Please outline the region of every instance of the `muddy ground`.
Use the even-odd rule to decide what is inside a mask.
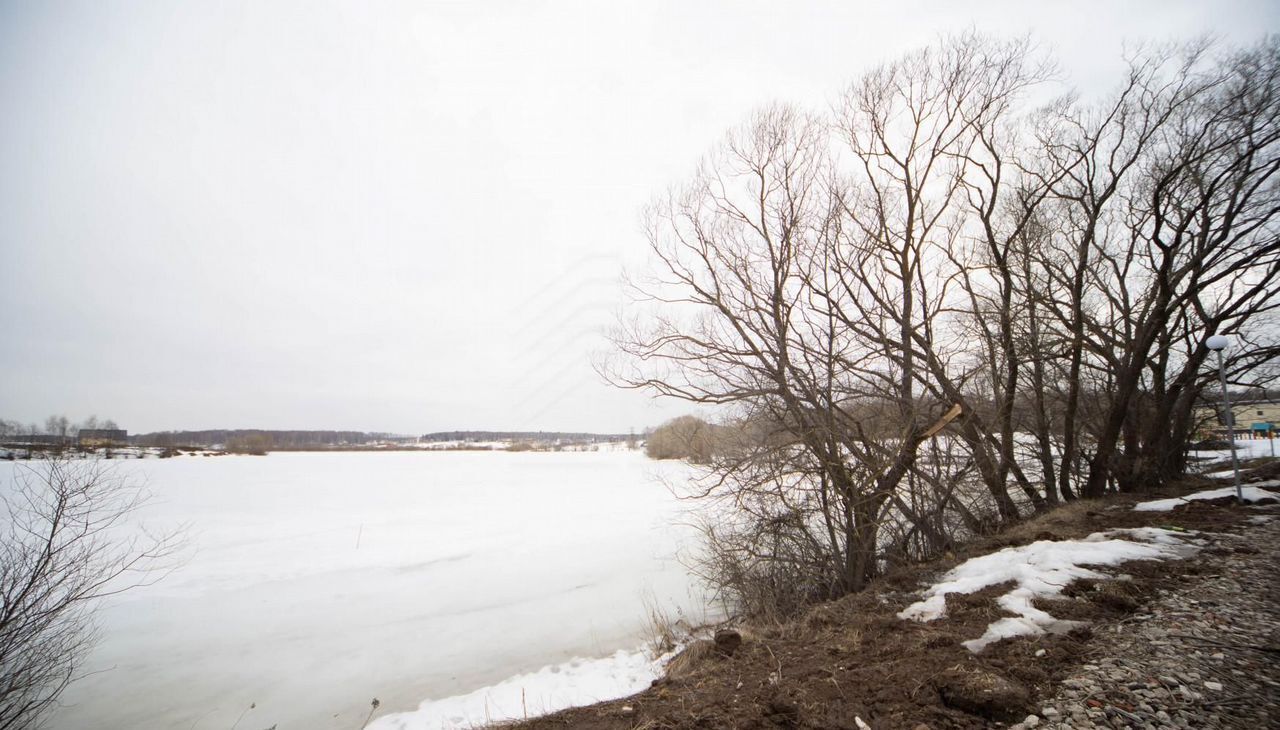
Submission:
[[[932,579],[970,557],[1035,541],[1079,538],[1105,529],[1150,526],[1216,532],[1239,532],[1250,512],[1221,499],[1218,503],[1196,502],[1169,512],[1133,512],[1134,502],[1221,485],[1191,480],[1159,494],[1123,495],[1068,505],[962,548],[945,559],[900,570],[877,581],[868,591],[814,607],[803,618],[781,626],[742,629],[743,642],[729,655],[708,644],[648,690],[626,699],[565,711],[517,725],[523,728],[651,729],[670,728],[859,728],[859,720],[874,728],[983,728],[1024,719],[1093,650],[1094,628],[1083,627],[1066,634],[1003,640],[974,656],[959,643],[980,636],[988,624],[1006,614],[993,601],[1008,588],[1000,585],[971,595],[948,595],[946,618],[925,624],[898,619],[895,614],[919,597],[915,592]],[[1095,627],[1118,621],[1138,610],[1158,592],[1194,582],[1206,562],[1199,556],[1187,560],[1163,562],[1130,562],[1102,572],[1128,574],[1133,580],[1073,583],[1064,598],[1045,605],[1055,617],[1086,621]]]

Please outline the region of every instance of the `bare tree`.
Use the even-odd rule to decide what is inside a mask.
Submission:
[[[1237,335],[1233,367],[1261,376],[1280,354],[1275,315],[1280,306],[1280,238],[1276,233],[1280,217],[1280,40],[1273,39],[1257,47],[1231,53],[1203,74],[1207,91],[1182,113],[1151,157],[1147,179],[1126,205],[1126,228],[1142,248],[1139,279],[1145,287],[1142,307],[1130,313],[1136,356],[1125,363],[1140,372],[1129,406],[1129,420],[1120,428],[1120,452],[1112,458],[1111,471],[1121,489],[1134,489],[1145,483],[1158,483],[1183,471],[1183,444],[1191,429],[1192,409],[1201,389],[1212,380],[1204,337],[1221,331]]]
[[[922,390],[935,400],[963,407],[958,430],[1002,519],[1016,519],[1019,513],[1005,486],[1011,473],[1031,502],[1038,506],[1042,498],[1015,461],[1012,409],[1021,358],[1014,352],[1012,285],[1006,248],[1022,233],[1044,192],[1022,195],[1023,205],[1001,230],[997,216],[1011,209],[1003,204],[1011,189],[1018,190],[1016,150],[1004,139],[1017,116],[1016,102],[1027,89],[1049,77],[1051,66],[1035,57],[1027,40],[1000,42],[969,33],[912,54],[869,73],[847,91],[838,122],[854,158],[844,210],[846,239],[839,268],[842,286],[849,292],[838,307],[841,325],[882,346],[883,357],[897,370],[897,406],[905,418]],[[980,341],[988,344],[986,352],[974,352],[972,334],[964,325],[980,309]],[[997,274],[989,285],[975,274],[980,260],[989,263],[987,274]],[[974,385],[984,378],[991,390],[984,396]],[[985,287],[995,291],[989,296],[978,291]]]
[[[1204,337],[1219,331],[1247,334],[1255,327],[1254,346],[1237,351],[1238,362],[1257,366],[1276,358],[1274,336],[1266,333],[1265,320],[1276,307],[1277,258],[1280,247],[1274,224],[1280,211],[1277,65],[1277,42],[1273,40],[1214,62],[1205,43],[1143,52],[1131,59],[1127,82],[1109,103],[1088,109],[1062,108],[1055,133],[1046,137],[1044,160],[1059,173],[1053,182],[1064,256],[1043,258],[1052,288],[1041,295],[1066,340],[1070,364],[1064,379],[1063,450],[1060,489],[1066,495],[1076,455],[1088,457],[1088,468],[1081,492],[1095,497],[1113,485],[1125,490],[1159,482],[1181,473],[1183,445],[1190,431],[1192,407],[1206,382]],[[1093,418],[1083,418],[1083,398],[1092,400]],[[1052,297],[1053,287],[1066,292],[1065,298]]]
[[[721,149],[705,161],[693,182],[655,205],[649,213],[651,247],[662,274],[635,284],[639,298],[659,306],[653,318],[625,323],[615,342],[626,358],[609,372],[616,382],[695,402],[738,406],[747,420],[768,431],[764,439],[717,460],[703,496],[731,501],[744,520],[712,537],[731,547],[718,571],[722,576],[738,571],[771,580],[776,569],[788,570],[797,594],[830,595],[861,587],[877,569],[875,554],[878,521],[909,460],[879,434],[857,429],[840,407],[860,387],[848,364],[873,352],[837,328],[822,294],[814,286],[823,280],[833,217],[828,135],[822,121],[791,109],[776,107],[761,112],[748,124],[731,134]]]
[[[48,417],[45,422],[45,429],[47,434],[58,437],[58,444],[65,446],[68,441],[72,426],[71,422],[65,415]]]
[[[30,467],[20,467],[3,497],[4,519],[0,534],[0,730],[15,730],[38,727],[47,717],[63,690],[85,672],[81,663],[97,637],[92,612],[102,598],[157,580],[170,567],[180,543],[177,533],[150,535],[127,522],[146,494],[95,461],[52,458]]]

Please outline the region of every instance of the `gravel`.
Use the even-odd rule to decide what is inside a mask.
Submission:
[[[1254,509],[1260,519],[1251,519],[1241,534],[1208,533],[1209,545],[1201,557],[1202,570],[1176,590],[1165,592],[1136,614],[1119,623],[1097,629],[1094,642],[1100,650],[1059,685],[1056,696],[1042,703],[1041,711],[1012,726],[1010,730],[1085,728],[1280,728],[1280,534],[1280,516],[1274,510]]]

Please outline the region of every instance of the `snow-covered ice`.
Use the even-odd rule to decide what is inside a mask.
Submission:
[[[681,523],[685,507],[656,479],[684,480],[690,472],[685,464],[650,461],[638,452],[583,453],[424,452],[278,453],[267,456],[186,457],[105,462],[124,476],[145,481],[155,496],[138,517],[153,529],[188,522],[192,549],[187,563],[159,583],[114,597],[100,610],[102,641],[84,668],[93,674],[68,689],[52,730],[103,728],[210,730],[229,727],[253,703],[240,728],[359,728],[376,696],[382,713],[410,711],[426,700],[448,698],[443,715],[469,717],[477,689],[490,686],[490,711],[511,709],[508,679],[520,674],[566,682],[523,681],[529,706],[586,702],[648,683],[650,659],[633,651],[644,643],[647,600],[670,614],[699,620],[707,602],[674,555],[695,538]],[[16,463],[0,462],[0,485],[7,486]]]
[[[972,652],[978,653],[991,643],[1010,637],[1068,631],[1079,623],[1059,619],[1032,605],[1033,599],[1056,597],[1071,582],[1080,579],[1104,579],[1110,576],[1083,566],[1110,566],[1133,560],[1158,560],[1183,558],[1195,552],[1196,548],[1185,541],[1185,535],[1155,528],[1136,528],[1091,534],[1082,540],[1038,541],[1024,546],[1008,548],[969,560],[952,569],[925,591],[925,599],[912,604],[898,614],[898,618],[927,622],[945,616],[945,595],[949,593],[967,594],[1012,581],[1015,586],[996,601],[1000,607],[1017,616],[1002,618],[989,625],[982,637],[962,643]]]
[[[1171,511],[1176,507],[1194,501],[1204,501],[1232,497],[1236,497],[1236,488],[1232,486],[1198,492],[1181,497],[1156,500],[1138,503],[1133,507],[1133,511]],[[1245,486],[1240,490],[1245,503],[1253,503],[1268,500],[1280,500],[1280,494],[1268,491],[1257,486]],[[1266,482],[1265,485],[1271,485],[1273,482]]]

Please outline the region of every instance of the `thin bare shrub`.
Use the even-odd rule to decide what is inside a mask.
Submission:
[[[147,494],[98,460],[50,458],[19,467],[10,485],[0,485],[0,671],[0,728],[7,730],[38,726],[56,705],[60,693],[86,672],[83,660],[98,638],[92,612],[103,598],[158,580],[173,564],[180,544],[179,533],[149,534],[127,523]]]

